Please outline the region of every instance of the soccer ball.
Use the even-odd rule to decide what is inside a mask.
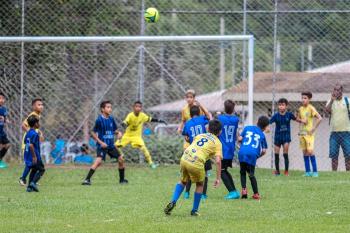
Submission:
[[[158,21],[159,19],[159,13],[157,9],[152,7],[150,9],[149,7],[146,11],[145,10],[144,17],[147,23],[154,23]]]

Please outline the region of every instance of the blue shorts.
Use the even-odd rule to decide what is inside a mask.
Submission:
[[[274,145],[278,147],[280,147],[287,143],[290,143],[291,142],[291,138],[289,134],[284,134],[282,135],[275,135],[274,140]]]
[[[115,158],[118,159],[120,155],[119,151],[114,147],[112,148],[98,148],[97,151],[97,157],[101,157],[104,162],[106,158],[107,153],[111,158]]]
[[[338,158],[339,154],[340,148],[341,147],[343,151],[344,157],[349,157],[350,155],[350,132],[331,132],[330,138],[329,141],[329,157],[332,158]]]
[[[9,143],[10,143],[10,142],[7,137],[7,135],[3,135],[1,136],[0,137],[0,144],[5,145]]]

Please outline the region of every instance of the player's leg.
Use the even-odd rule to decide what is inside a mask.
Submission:
[[[246,179],[247,168],[247,164],[245,162],[241,162],[240,165],[240,175],[241,185],[242,189],[241,196],[242,199],[246,199],[247,197]]]
[[[92,166],[91,166],[89,171],[85,179],[82,184],[83,185],[91,185],[91,178],[95,172],[97,168],[101,165],[102,161],[104,161],[106,156],[106,150],[104,149],[97,149],[97,157]]]
[[[185,199],[189,199],[190,198],[190,194],[191,184],[192,184],[191,180],[189,180],[186,185],[185,189],[184,196]]]
[[[212,169],[212,163],[210,159],[206,161],[204,168],[205,172],[205,176],[203,186],[202,200],[203,198],[204,200],[208,198],[207,193],[208,182],[208,178],[210,174],[210,172]]]
[[[331,132],[331,134],[329,140],[329,156],[331,159],[332,167],[332,171],[337,171],[338,167],[338,160],[340,145],[340,143],[338,139],[338,133],[336,132]]]
[[[147,162],[151,167],[151,168],[155,169],[157,166],[157,165],[153,163],[151,155],[145,144],[142,139],[142,142],[140,142],[139,148],[144,155],[145,159]]]
[[[305,169],[305,173],[304,175],[305,177],[309,177],[311,176],[310,169],[310,156],[307,155],[307,153],[306,136],[302,135],[304,136],[300,136],[299,141],[300,139],[300,149],[302,150],[304,162]]]
[[[28,175],[30,171],[31,170],[29,166],[25,165],[24,169],[22,173],[22,175],[19,179],[19,184],[23,186],[27,185],[26,184],[26,178]]]
[[[31,192],[34,191],[30,185],[33,180],[34,177],[36,172],[38,171],[36,170],[35,166],[30,166],[32,167],[27,166],[25,166],[29,168],[29,178],[27,188],[27,192]]]
[[[260,196],[258,190],[258,186],[257,181],[255,175],[255,166],[249,165],[247,165],[247,166],[249,177],[253,191],[254,195],[253,196],[252,195],[253,199],[258,199],[256,200],[260,199]]]
[[[275,168],[274,175],[278,176],[279,174],[280,176],[279,161],[280,145],[278,142],[275,142],[274,151],[275,161],[274,159],[275,164]]]
[[[39,191],[36,184],[37,184],[37,183],[43,175],[45,172],[45,168],[43,163],[41,162],[43,161],[38,161],[38,162],[35,166],[36,171],[33,178],[32,179],[30,183],[29,181],[29,185],[34,191],[38,192]]]
[[[341,135],[340,145],[341,145],[345,160],[345,167],[346,171],[350,171],[350,132],[342,132]]]
[[[127,184],[128,182],[129,181],[125,179],[125,170],[124,159],[120,151],[115,147],[112,149],[108,150],[108,153],[111,158],[115,158],[118,159],[118,165],[119,179],[119,183],[122,184]]]
[[[198,211],[201,199],[201,198],[203,191],[204,186],[204,182],[199,181],[197,182],[196,183],[196,189],[194,195],[193,208],[192,206],[191,215],[194,216],[199,216],[199,215]]]
[[[228,170],[229,167],[232,167],[232,160],[228,159],[225,159],[221,161],[223,162],[222,163],[221,178],[225,186],[229,193],[225,196],[225,199],[238,199],[240,196],[239,192],[237,192],[233,179],[231,175]]]
[[[312,177],[318,177],[318,173],[317,166],[316,157],[314,153],[314,136],[308,136],[307,139],[307,144],[306,153],[310,158],[312,169],[313,170]]]
[[[289,150],[289,142],[287,142],[283,144],[283,153],[285,168],[284,174],[287,176],[289,176],[289,154],[288,156]]]
[[[8,166],[4,161],[3,163],[3,159],[10,147],[10,144],[8,139],[7,136],[2,136],[4,137],[0,137],[0,168],[7,168]]]

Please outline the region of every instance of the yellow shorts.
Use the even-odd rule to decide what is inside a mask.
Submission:
[[[202,182],[203,182],[205,178],[205,175],[204,164],[203,167],[199,167],[195,166],[191,163],[181,159],[180,166],[181,181],[187,183],[190,179],[193,183]]]
[[[124,147],[128,145],[129,143],[134,148],[139,148],[143,146],[145,146],[145,144],[142,138],[138,137],[129,137],[124,135],[121,139],[116,141],[115,146],[120,147]]]
[[[314,142],[315,138],[314,135],[304,135],[299,137],[300,141],[300,148],[303,150],[313,150],[314,148]]]

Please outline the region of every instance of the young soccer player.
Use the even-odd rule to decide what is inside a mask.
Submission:
[[[124,128],[126,128],[124,135],[116,142],[116,146],[121,149],[129,144],[134,148],[138,148],[142,151],[144,155],[146,160],[152,169],[156,169],[157,165],[153,163],[152,158],[143,140],[142,135],[143,124],[147,122],[155,122],[167,124],[164,120],[154,118],[141,111],[143,106],[141,101],[136,101],[133,106],[133,111],[127,115],[125,119],[122,124]]]
[[[310,177],[318,177],[316,158],[314,154],[314,143],[315,137],[314,135],[315,131],[321,122],[322,118],[315,108],[310,103],[312,96],[312,92],[304,92],[301,94],[302,98],[302,105],[298,111],[298,117],[301,123],[300,126],[299,139],[300,137],[300,147],[302,150],[304,159],[305,169],[305,175],[303,176]],[[313,173],[311,173],[310,168],[310,159],[312,164]],[[316,118],[315,126],[313,126],[313,118]]]
[[[100,109],[101,113],[96,120],[93,130],[91,134],[93,138],[96,142],[97,152],[97,157],[95,161],[91,167],[82,185],[91,185],[91,178],[96,170],[102,163],[105,159],[107,154],[112,158],[118,159],[119,181],[120,184],[125,184],[129,182],[125,178],[125,168],[124,161],[123,157],[114,144],[114,135],[120,133],[117,129],[117,125],[113,117],[111,116],[112,112],[112,106],[111,102],[107,100],[100,103]]]
[[[10,143],[7,137],[7,135],[5,131],[5,126],[7,122],[7,109],[4,105],[6,100],[4,93],[0,93],[0,168],[7,168],[8,166],[4,161],[3,163],[3,159],[7,152],[10,146]]]
[[[289,145],[291,141],[291,129],[290,124],[291,120],[298,121],[294,114],[288,111],[287,110],[288,104],[288,100],[284,98],[278,99],[278,112],[273,115],[270,120],[270,124],[275,123],[274,148],[275,154],[275,168],[274,175],[280,175],[279,162],[279,155],[281,147],[283,148],[283,154],[285,166],[284,176],[289,176],[289,156],[288,158]]]
[[[190,108],[190,113],[191,119],[187,121],[183,129],[182,135],[185,136],[185,140],[189,143],[191,144],[193,141],[194,137],[200,134],[208,132],[206,130],[207,123],[208,124],[209,123],[209,119],[205,116],[204,115],[200,115],[200,108],[195,105]],[[207,191],[208,175],[208,171],[211,170],[211,162],[209,159],[205,164],[205,170],[206,176],[205,178],[202,199],[207,199],[207,194],[206,196]],[[187,183],[185,192],[184,193],[184,197],[185,199],[189,199],[190,195],[191,183],[190,179]]]
[[[264,131],[268,129],[269,123],[269,118],[265,116],[262,116],[258,118],[257,126],[246,126],[243,130],[238,140],[241,141],[241,144],[239,152],[240,172],[241,181],[242,189],[242,199],[246,199],[248,194],[246,186],[246,174],[248,173],[249,178],[251,183],[254,194],[251,198],[258,200],[260,199],[257,182],[255,175],[255,168],[257,159],[262,156],[266,153],[267,145],[266,139],[264,133]]]
[[[222,132],[219,137],[222,144],[223,155],[221,175],[222,180],[229,193],[225,197],[225,199],[236,199],[240,198],[240,195],[236,188],[232,177],[228,170],[230,166],[232,169],[232,163],[234,155],[235,149],[235,145],[237,137],[237,131],[239,122],[239,118],[232,114],[234,114],[235,103],[231,100],[226,100],[224,103],[224,109],[225,113],[217,116],[218,120],[222,123]]]
[[[40,137],[37,131],[39,128],[39,118],[34,115],[30,115],[27,120],[28,126],[31,128],[27,132],[24,139],[25,146],[24,153],[24,158],[26,166],[28,167],[30,171],[29,180],[27,188],[27,192],[34,192],[32,191],[38,192],[37,183],[44,173],[45,171],[44,165],[42,161],[40,150]]]
[[[196,183],[196,190],[194,194],[194,198],[193,207],[191,213],[192,216],[197,216],[199,215],[198,211],[200,203],[202,193],[203,189],[203,183],[205,178],[204,165],[207,160],[215,157],[217,166],[217,170],[216,179],[214,183],[214,187],[216,187],[220,184],[221,170],[222,148],[221,142],[218,138],[221,132],[222,124],[217,120],[210,120],[208,128],[209,133],[201,134],[195,137],[192,143],[185,151],[182,156],[180,164],[181,170],[181,177],[180,182],[176,185],[171,202],[166,206],[164,210],[165,214],[170,215],[186,185],[189,180]]]
[[[41,98],[36,98],[32,100],[32,110],[33,110],[23,122],[22,124],[22,128],[24,132],[24,134],[23,138],[24,138],[27,131],[29,131],[30,127],[28,123],[28,119],[30,116],[34,116],[38,118],[40,120],[43,109],[44,108],[43,101]],[[26,178],[28,175],[30,171],[29,167],[27,166],[25,166],[23,173],[19,180],[19,184],[23,186],[26,185]],[[39,128],[36,130],[39,135],[40,141],[44,141],[43,135]],[[23,142],[22,146],[22,150],[23,152],[25,148],[25,144]]]

